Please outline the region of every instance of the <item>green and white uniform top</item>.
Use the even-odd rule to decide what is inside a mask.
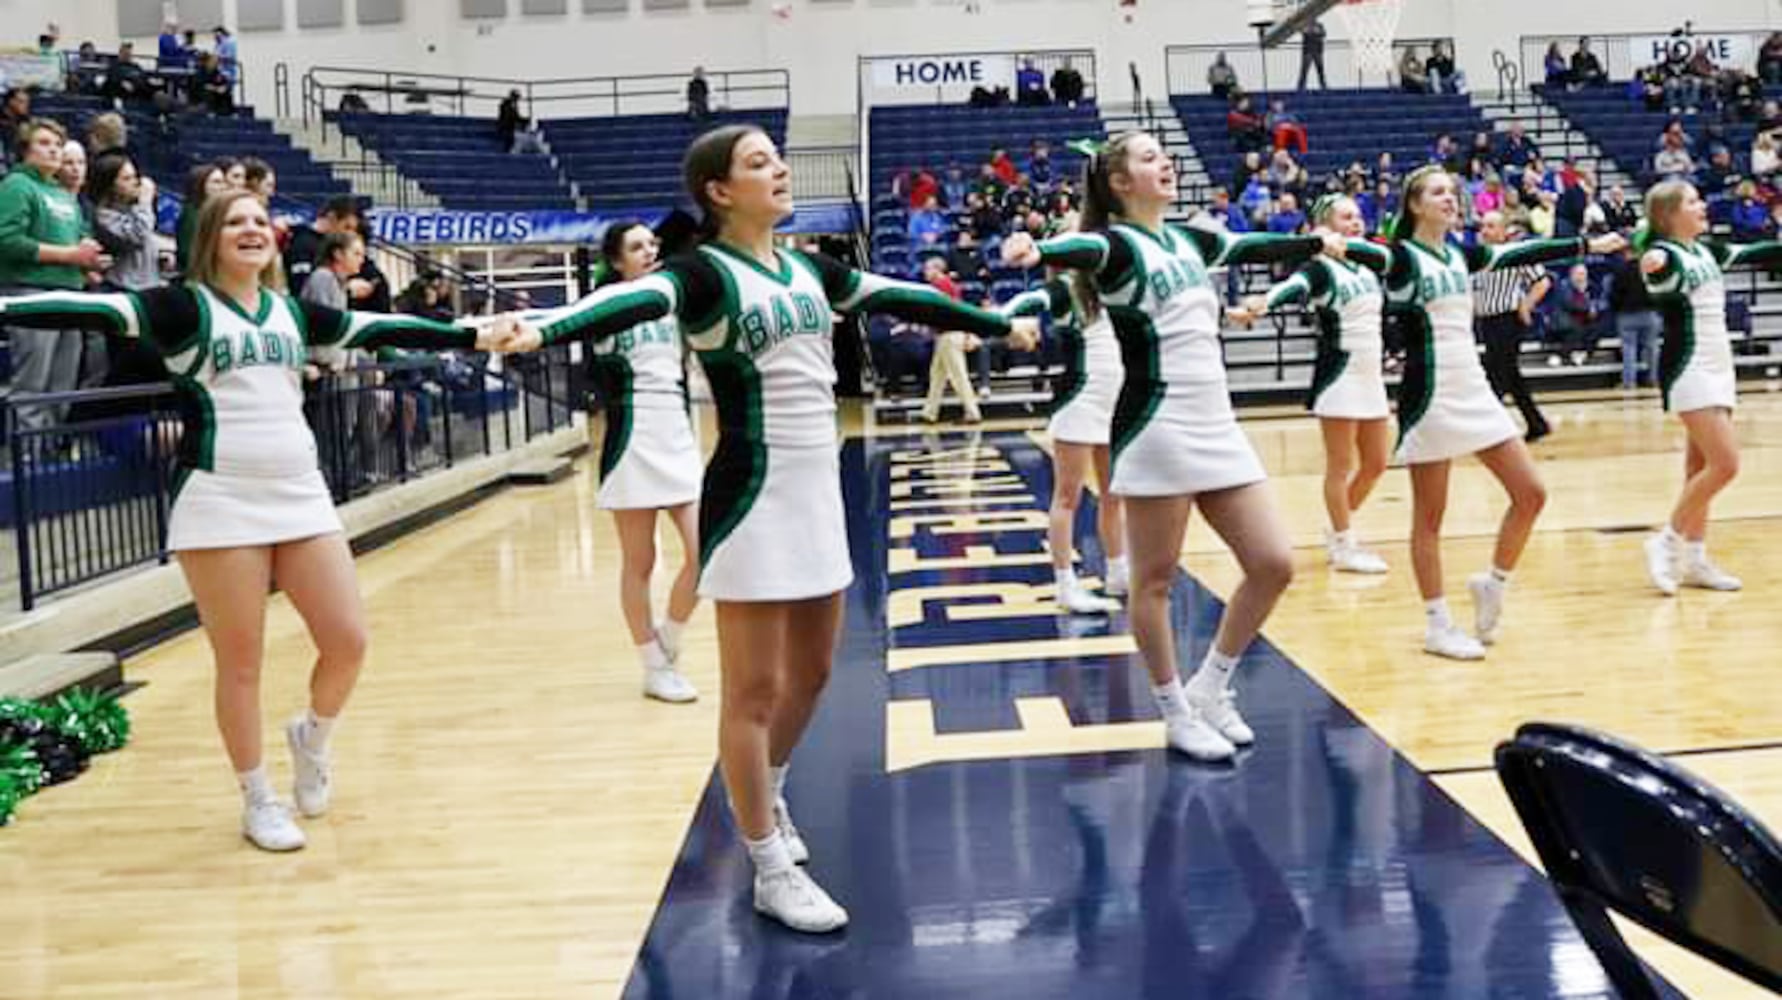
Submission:
[[[573,338],[601,341],[642,323],[670,317],[677,321],[688,345],[699,355],[717,404],[721,435],[772,446],[832,445],[836,437],[832,333],[834,312],[881,311],[939,328],[1003,336],[1010,329],[1006,318],[954,302],[932,287],[859,272],[825,256],[776,249],[773,269],[722,243],[710,243],[670,261],[656,274],[606,288],[549,314],[539,326],[547,344]]]
[[[1167,393],[1169,386],[1224,383],[1226,376],[1219,336],[1220,298],[1208,274],[1209,268],[1254,263],[1301,260],[1322,248],[1321,238],[1266,234],[1231,234],[1165,225],[1159,233],[1121,222],[1102,232],[1068,234],[1041,241],[1038,245],[1043,264],[1090,272],[1121,343],[1129,388],[1136,382],[1153,393]]]
[[[8,325],[95,329],[148,342],[159,352],[172,376],[185,419],[180,458],[183,467],[227,475],[255,477],[291,477],[313,472],[317,468],[316,443],[302,412],[301,372],[312,351],[323,348],[378,348],[473,349],[476,332],[409,316],[343,312],[262,290],[253,312],[207,287],[184,285],[115,294],[51,292],[0,300],[0,314]]]
[[[1587,249],[1581,238],[1531,240],[1499,245],[1454,246],[1446,243],[1435,248],[1410,238],[1388,245],[1351,240],[1349,253],[1359,262],[1368,261],[1385,275],[1387,302],[1409,320],[1410,362],[1430,360],[1438,367],[1479,364],[1473,326],[1472,273],[1538,264],[1581,256]]]
[[[1736,401],[1736,367],[1727,323],[1725,270],[1742,266],[1773,266],[1782,262],[1782,243],[1768,241],[1746,244],[1726,244],[1708,238],[1687,243],[1662,238],[1653,241],[1648,251],[1663,255],[1663,266],[1655,272],[1643,273],[1646,287],[1664,324],[1660,358],[1660,379],[1666,408],[1680,413],[1713,406],[1732,408]]]
[[[1382,319],[1385,295],[1379,278],[1365,262],[1319,257],[1306,263],[1293,276],[1269,289],[1266,300],[1268,310],[1276,311],[1302,301],[1314,310],[1331,347],[1355,357],[1379,357],[1382,353]]]
[[[624,332],[591,344],[589,348],[597,385],[609,403],[622,395],[634,406],[682,408],[685,404],[684,348],[678,323],[671,317],[643,322]]]

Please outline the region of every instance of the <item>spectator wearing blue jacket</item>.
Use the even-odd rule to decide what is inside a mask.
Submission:
[[[1299,209],[1297,198],[1290,192],[1283,192],[1279,197],[1274,214],[1268,219],[1268,230],[1273,233],[1286,234],[1299,234],[1305,229],[1307,222],[1305,214]]]

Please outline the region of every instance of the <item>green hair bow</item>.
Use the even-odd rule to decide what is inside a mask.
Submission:
[[[1108,144],[1106,141],[1089,138],[1084,138],[1066,142],[1066,148],[1092,159],[1101,155],[1105,152]]]

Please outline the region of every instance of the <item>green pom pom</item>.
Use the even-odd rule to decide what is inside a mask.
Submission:
[[[58,697],[52,705],[47,706],[46,721],[80,744],[90,755],[118,750],[128,742],[130,727],[127,712],[115,696],[83,689],[74,689]]]
[[[9,774],[0,773],[0,827],[8,825],[18,804],[26,796],[20,790]]]
[[[0,721],[11,720],[37,719],[48,722],[47,707],[34,702],[16,698],[0,699]]]
[[[20,798],[33,794],[41,787],[43,777],[42,768],[33,750],[29,746],[0,741],[0,782],[9,783]]]

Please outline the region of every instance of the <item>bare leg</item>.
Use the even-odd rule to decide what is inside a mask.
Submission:
[[[685,504],[666,511],[679,536],[683,552],[683,560],[670,592],[667,609],[668,619],[677,622],[685,622],[691,617],[698,603],[697,586],[700,570],[696,504]]]
[[[1711,504],[1715,497],[1731,483],[1739,471],[1739,454],[1736,433],[1730,412],[1722,407],[1687,412],[1680,414],[1688,434],[1688,447],[1686,453],[1686,480],[1671,517],[1673,531],[1690,541],[1702,541],[1705,537]]]
[[[841,591],[828,596],[795,602],[789,605],[787,633],[784,645],[781,691],[770,728],[769,759],[774,767],[787,763],[806,728],[830,676],[844,608]]]
[[[1170,592],[1176,572],[1193,498],[1187,495],[1160,497],[1126,497],[1128,538],[1132,561],[1132,587],[1128,608],[1131,630],[1153,684],[1160,687],[1174,682],[1177,677],[1176,653],[1169,611]]]
[[[745,838],[759,841],[773,831],[774,792],[769,772],[769,737],[783,685],[782,668],[784,662],[791,605],[785,602],[753,602],[717,601],[716,614],[723,691],[719,731],[720,763],[736,825]]]
[[[1245,575],[1231,597],[1214,639],[1214,648],[1229,657],[1238,658],[1256,635],[1292,579],[1293,569],[1290,537],[1266,481],[1239,487],[1202,494],[1194,499],[1208,523],[1232,551]]]
[[[305,622],[318,651],[310,683],[311,709],[318,718],[331,719],[341,714],[359,677],[368,649],[368,628],[351,552],[344,536],[339,532],[279,545],[273,549],[273,577]]]
[[[1413,501],[1413,518],[1411,544],[1413,567],[1420,595],[1427,602],[1444,596],[1440,540],[1448,494],[1450,461],[1442,461],[1413,464],[1409,467]]]
[[[216,673],[214,699],[217,724],[232,765],[237,774],[259,768],[263,757],[260,698],[260,677],[263,654],[264,610],[272,574],[272,553],[269,547],[189,550],[176,554],[213,652]]]
[[[1056,572],[1073,568],[1074,525],[1090,457],[1090,446],[1055,440],[1053,448],[1053,487],[1048,526],[1048,542],[1051,548],[1052,564]],[[1105,534],[1102,539],[1104,546],[1108,543]]]
[[[1093,446],[1092,459],[1100,489],[1098,508],[1098,533],[1106,557],[1111,560],[1122,558],[1126,553],[1125,524],[1125,504],[1123,499],[1111,492],[1110,448],[1105,445]]]
[[[1325,454],[1325,472],[1323,480],[1323,497],[1328,519],[1333,531],[1340,533],[1349,531],[1351,508],[1350,500],[1351,482],[1356,470],[1357,421],[1340,418],[1320,418],[1319,422]]]
[[[1348,489],[1348,508],[1352,512],[1360,509],[1386,470],[1390,451],[1391,430],[1388,419],[1358,421],[1356,436],[1360,460]]]
[[[1514,569],[1526,547],[1536,521],[1546,502],[1547,492],[1526,444],[1519,438],[1512,439],[1479,453],[1478,457],[1488,470],[1496,477],[1509,495],[1510,505],[1501,522],[1493,555],[1493,567],[1507,571]]]
[[[655,535],[657,512],[653,509],[612,510],[621,551],[620,590],[621,610],[634,645],[641,646],[652,641],[655,634],[650,588],[656,557]]]

